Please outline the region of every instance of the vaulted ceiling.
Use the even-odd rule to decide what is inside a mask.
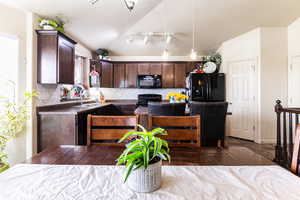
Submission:
[[[215,49],[224,41],[261,26],[273,27],[280,26],[287,26],[297,18],[300,17],[300,0],[194,0],[194,7],[193,0],[140,0],[133,12],[130,13],[125,6],[123,0],[100,0],[95,5],[91,5],[88,0],[9,0],[21,7],[43,16],[52,16],[61,15],[67,22],[65,27],[66,32],[93,50],[100,48],[106,48],[116,55],[153,56],[160,55],[165,47],[165,42],[153,38],[146,46],[141,40],[130,43],[126,43],[126,39],[131,33],[142,32],[162,32],[164,31],[177,33],[168,48],[173,55],[178,56],[184,56],[189,54],[192,46],[192,37],[193,9],[195,9],[196,39],[196,49],[201,54],[206,54]]]

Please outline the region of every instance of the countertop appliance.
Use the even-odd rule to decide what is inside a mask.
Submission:
[[[191,101],[208,102],[218,102],[225,101],[225,74],[223,73],[212,74],[208,74],[190,73],[188,82],[188,90],[190,98]]]
[[[138,75],[137,80],[137,84],[138,88],[143,88],[147,89],[156,88],[161,88],[162,86],[162,79],[161,75]]]
[[[158,94],[142,94],[138,95],[138,97],[137,107],[140,106],[148,106],[148,102],[158,102],[162,101],[162,95]]]

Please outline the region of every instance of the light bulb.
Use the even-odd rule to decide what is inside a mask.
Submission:
[[[171,35],[167,35],[166,39],[166,43],[169,44],[171,42],[172,38],[172,36]]]
[[[196,60],[197,58],[197,53],[193,48],[191,51],[190,57],[192,60]]]
[[[162,56],[164,59],[168,59],[169,55],[169,52],[166,48],[163,52]]]
[[[145,45],[148,44],[149,38],[149,36],[145,36],[143,41]]]

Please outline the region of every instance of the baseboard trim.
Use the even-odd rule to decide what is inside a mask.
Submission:
[[[260,142],[260,144],[275,144],[276,143],[276,139],[261,139]]]

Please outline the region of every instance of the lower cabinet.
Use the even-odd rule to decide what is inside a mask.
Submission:
[[[111,104],[99,108],[90,110],[85,112],[75,113],[69,113],[63,114],[58,112],[57,114],[52,112],[42,112],[42,114],[38,114],[38,153],[46,149],[54,147],[61,145],[87,145],[87,117],[89,114],[98,115],[108,115],[115,116],[130,115],[134,115],[134,111],[137,105],[133,104]]]

